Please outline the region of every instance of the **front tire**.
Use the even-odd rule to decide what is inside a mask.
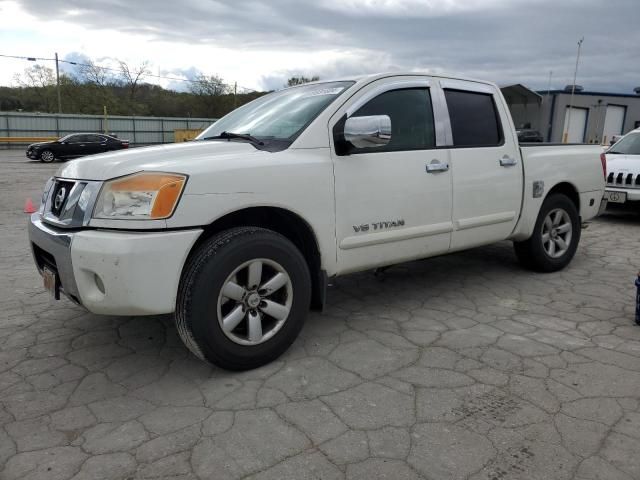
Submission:
[[[55,160],[55,156],[51,150],[48,149],[44,149],[40,154],[40,161],[46,163],[50,163],[54,161]]]
[[[552,272],[560,270],[570,263],[575,254],[581,235],[581,229],[579,213],[573,201],[563,194],[552,194],[545,199],[539,213],[532,236],[528,240],[520,242],[514,242],[515,253],[520,263],[525,267],[538,272]]]
[[[186,346],[198,357],[227,370],[246,370],[261,366],[279,357],[293,342],[301,330],[310,305],[311,291],[311,279],[308,265],[300,252],[287,238],[273,231],[255,227],[239,227],[222,232],[205,241],[193,254],[184,268],[178,293],[175,317],[177,330]]]

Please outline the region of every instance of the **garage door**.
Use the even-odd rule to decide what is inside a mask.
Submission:
[[[626,113],[626,107],[615,105],[608,105],[606,109],[606,113],[602,137],[603,144],[608,144],[613,135],[619,135],[623,133],[623,126]]]
[[[568,143],[583,143],[585,134],[588,113],[588,109],[582,108],[575,107],[566,109],[563,134],[568,133],[567,140]],[[571,121],[569,126],[569,113],[571,110]],[[567,127],[570,130],[567,132]]]

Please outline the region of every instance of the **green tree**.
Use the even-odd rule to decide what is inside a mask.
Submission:
[[[284,86],[289,87],[299,85],[320,80],[320,76],[314,76],[310,78],[308,78],[302,75],[298,76],[296,76],[289,78],[286,85]]]
[[[103,68],[91,62],[88,69],[76,76],[60,75],[62,104],[65,113],[101,115],[106,104],[110,115],[133,115],[205,118],[219,118],[234,109],[266,93],[262,92],[246,91],[234,94],[221,78],[216,76],[202,76],[191,87],[191,91],[181,92],[165,89],[158,85],[144,83],[145,64],[128,68],[131,75],[130,81],[107,74]],[[44,112],[56,112],[55,76],[52,70],[36,65],[16,78],[16,85],[12,87],[0,87],[0,110],[9,111]]]
[[[190,86],[190,91],[196,95],[205,96],[219,96],[230,92],[230,87],[224,83],[223,79],[218,76],[214,75],[209,76],[200,74]]]
[[[55,87],[56,82],[54,73],[51,68],[37,64],[23,70],[25,71],[21,74],[15,74],[14,80],[20,88],[24,89],[24,97],[28,105],[37,111],[52,112],[55,100]]]

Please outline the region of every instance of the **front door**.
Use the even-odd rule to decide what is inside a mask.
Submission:
[[[448,109],[452,136],[452,145],[450,150],[453,180],[453,216],[452,251],[505,239],[509,237],[516,225],[521,207],[523,191],[523,168],[518,144],[511,124],[502,125],[501,118],[509,118],[504,103],[495,88],[490,85],[464,81],[451,80],[441,82]]]
[[[451,172],[449,168],[449,151],[435,147],[444,141],[434,119],[434,111],[432,97],[442,93],[432,91],[430,81],[423,76],[391,83],[373,82],[355,95],[333,118],[330,126],[333,133],[346,117],[386,115],[391,119],[392,133],[390,142],[384,147],[352,148],[340,156],[333,150],[335,178],[337,259],[340,273],[374,267],[448,252],[452,227],[451,216]]]

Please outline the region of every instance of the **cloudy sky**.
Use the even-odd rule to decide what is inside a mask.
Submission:
[[[77,60],[91,58],[108,67],[118,58],[133,64],[148,60],[155,75],[192,78],[199,73],[217,74],[227,82],[254,89],[280,89],[288,77],[299,74],[317,75],[325,79],[372,72],[404,70],[459,74],[494,81],[499,84],[522,83],[536,89],[547,89],[550,70],[552,89],[571,83],[579,37],[585,37],[577,82],[587,89],[631,93],[640,83],[640,0],[215,0],[0,0],[0,54],[51,57],[56,50],[62,58]],[[0,58],[0,84],[11,85],[14,74],[30,65],[27,61]],[[147,79],[177,89],[183,82]]]

